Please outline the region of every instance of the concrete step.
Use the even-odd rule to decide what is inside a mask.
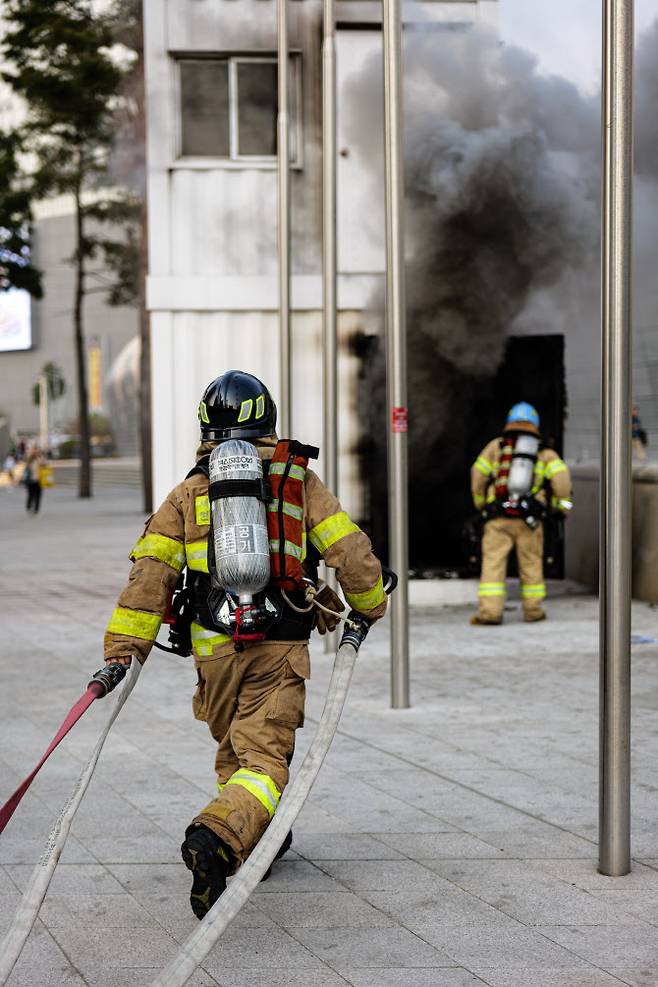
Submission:
[[[92,461],[92,481],[94,487],[107,488],[141,489],[142,482],[141,473],[141,464],[139,458],[96,459]],[[79,464],[77,460],[53,460],[54,482],[59,486],[75,486],[78,481]]]

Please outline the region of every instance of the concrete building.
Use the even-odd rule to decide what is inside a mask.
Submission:
[[[152,317],[155,500],[164,495],[190,467],[197,439],[196,410],[200,392],[211,377],[235,366],[260,375],[278,398],[276,103],[276,4],[271,0],[145,0],[145,22],[148,116],[148,199],[150,223],[150,268],[148,302]],[[360,364],[349,343],[359,331],[377,332],[365,310],[382,281],[384,266],[383,196],[372,186],[384,150],[373,146],[370,167],[351,156],[345,125],[345,108],[362,98],[356,74],[373,52],[381,51],[381,4],[372,0],[339,0],[337,5],[339,268],[340,495],[350,511],[360,517],[363,506],[355,448],[358,442],[357,381]],[[319,0],[294,0],[289,4],[293,127],[292,154],[292,434],[304,441],[322,444],[321,286],[321,50],[322,4]],[[444,30],[461,29],[473,23],[496,24],[497,0],[429,0],[405,7],[405,17]]]

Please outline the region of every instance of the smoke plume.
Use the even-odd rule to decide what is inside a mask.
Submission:
[[[464,473],[464,446],[471,443],[473,414],[482,382],[494,376],[501,362],[510,328],[519,320],[535,294],[560,283],[568,271],[594,269],[598,261],[600,173],[600,105],[562,78],[540,76],[534,58],[517,48],[501,48],[497,38],[481,31],[439,32],[423,28],[407,33],[404,53],[408,365],[410,404],[410,471],[412,532],[415,517],[427,516],[423,508],[446,497],[441,483],[454,470]],[[381,136],[381,60],[371,61],[359,83],[369,96],[350,120],[351,142],[365,154]],[[383,392],[384,376],[382,349],[370,362],[368,388]],[[383,460],[384,422],[377,424],[374,459]]]

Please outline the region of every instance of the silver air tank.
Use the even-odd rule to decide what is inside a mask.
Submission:
[[[539,439],[531,435],[519,434],[516,440],[508,480],[508,494],[510,499],[517,500],[529,494],[533,485],[534,466],[539,448]]]
[[[270,578],[270,557],[265,504],[255,496],[220,496],[211,501],[215,563],[214,575],[218,585],[237,596],[241,606],[251,604],[253,596],[268,585]],[[262,463],[256,448],[246,440],[232,439],[222,443],[212,451],[209,464],[209,478],[211,484],[224,481],[261,481],[263,476]]]

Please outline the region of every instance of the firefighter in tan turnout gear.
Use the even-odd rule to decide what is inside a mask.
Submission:
[[[546,595],[543,570],[543,517],[548,509],[567,515],[572,506],[571,479],[567,465],[554,451],[541,446],[539,414],[530,404],[523,402],[511,408],[502,436],[491,441],[478,456],[471,470],[471,489],[475,507],[486,515],[482,547],[482,564],[479,588],[479,611],[470,621],[474,624],[501,624],[506,592],[505,585],[508,557],[512,549],[516,550],[521,586],[521,595],[525,620],[531,622],[546,619],[541,604]]]
[[[148,521],[130,556],[134,566],[106,630],[105,661],[129,663],[132,655],[145,662],[177,586],[178,612],[187,612],[193,621],[188,626],[198,679],[192,707],[196,718],[205,721],[218,745],[215,763],[219,794],[201,809],[187,830],[181,850],[184,862],[194,875],[190,901],[196,917],[202,918],[226,887],[226,879],[251,852],[272,818],[288,780],[296,730],[304,721],[305,681],[310,675],[308,639],[314,624],[322,632],[334,629],[338,619],[308,604],[314,593],[319,560],[335,569],[347,603],[357,615],[372,623],[384,614],[386,607],[381,568],[368,538],[342,509],[340,503],[307,466],[319,450],[276,437],[276,408],[264,384],[249,374],[232,370],[213,381],[204,393],[199,410],[201,438],[196,465]],[[233,562],[239,567],[243,558],[265,566],[265,589],[241,588],[239,598],[231,585],[220,585],[221,566]],[[230,527],[230,513],[240,502],[261,515],[266,527],[239,522]],[[325,585],[315,597],[332,611],[345,609],[336,595]],[[257,479],[248,478],[255,464]],[[280,852],[290,847],[290,836]]]

